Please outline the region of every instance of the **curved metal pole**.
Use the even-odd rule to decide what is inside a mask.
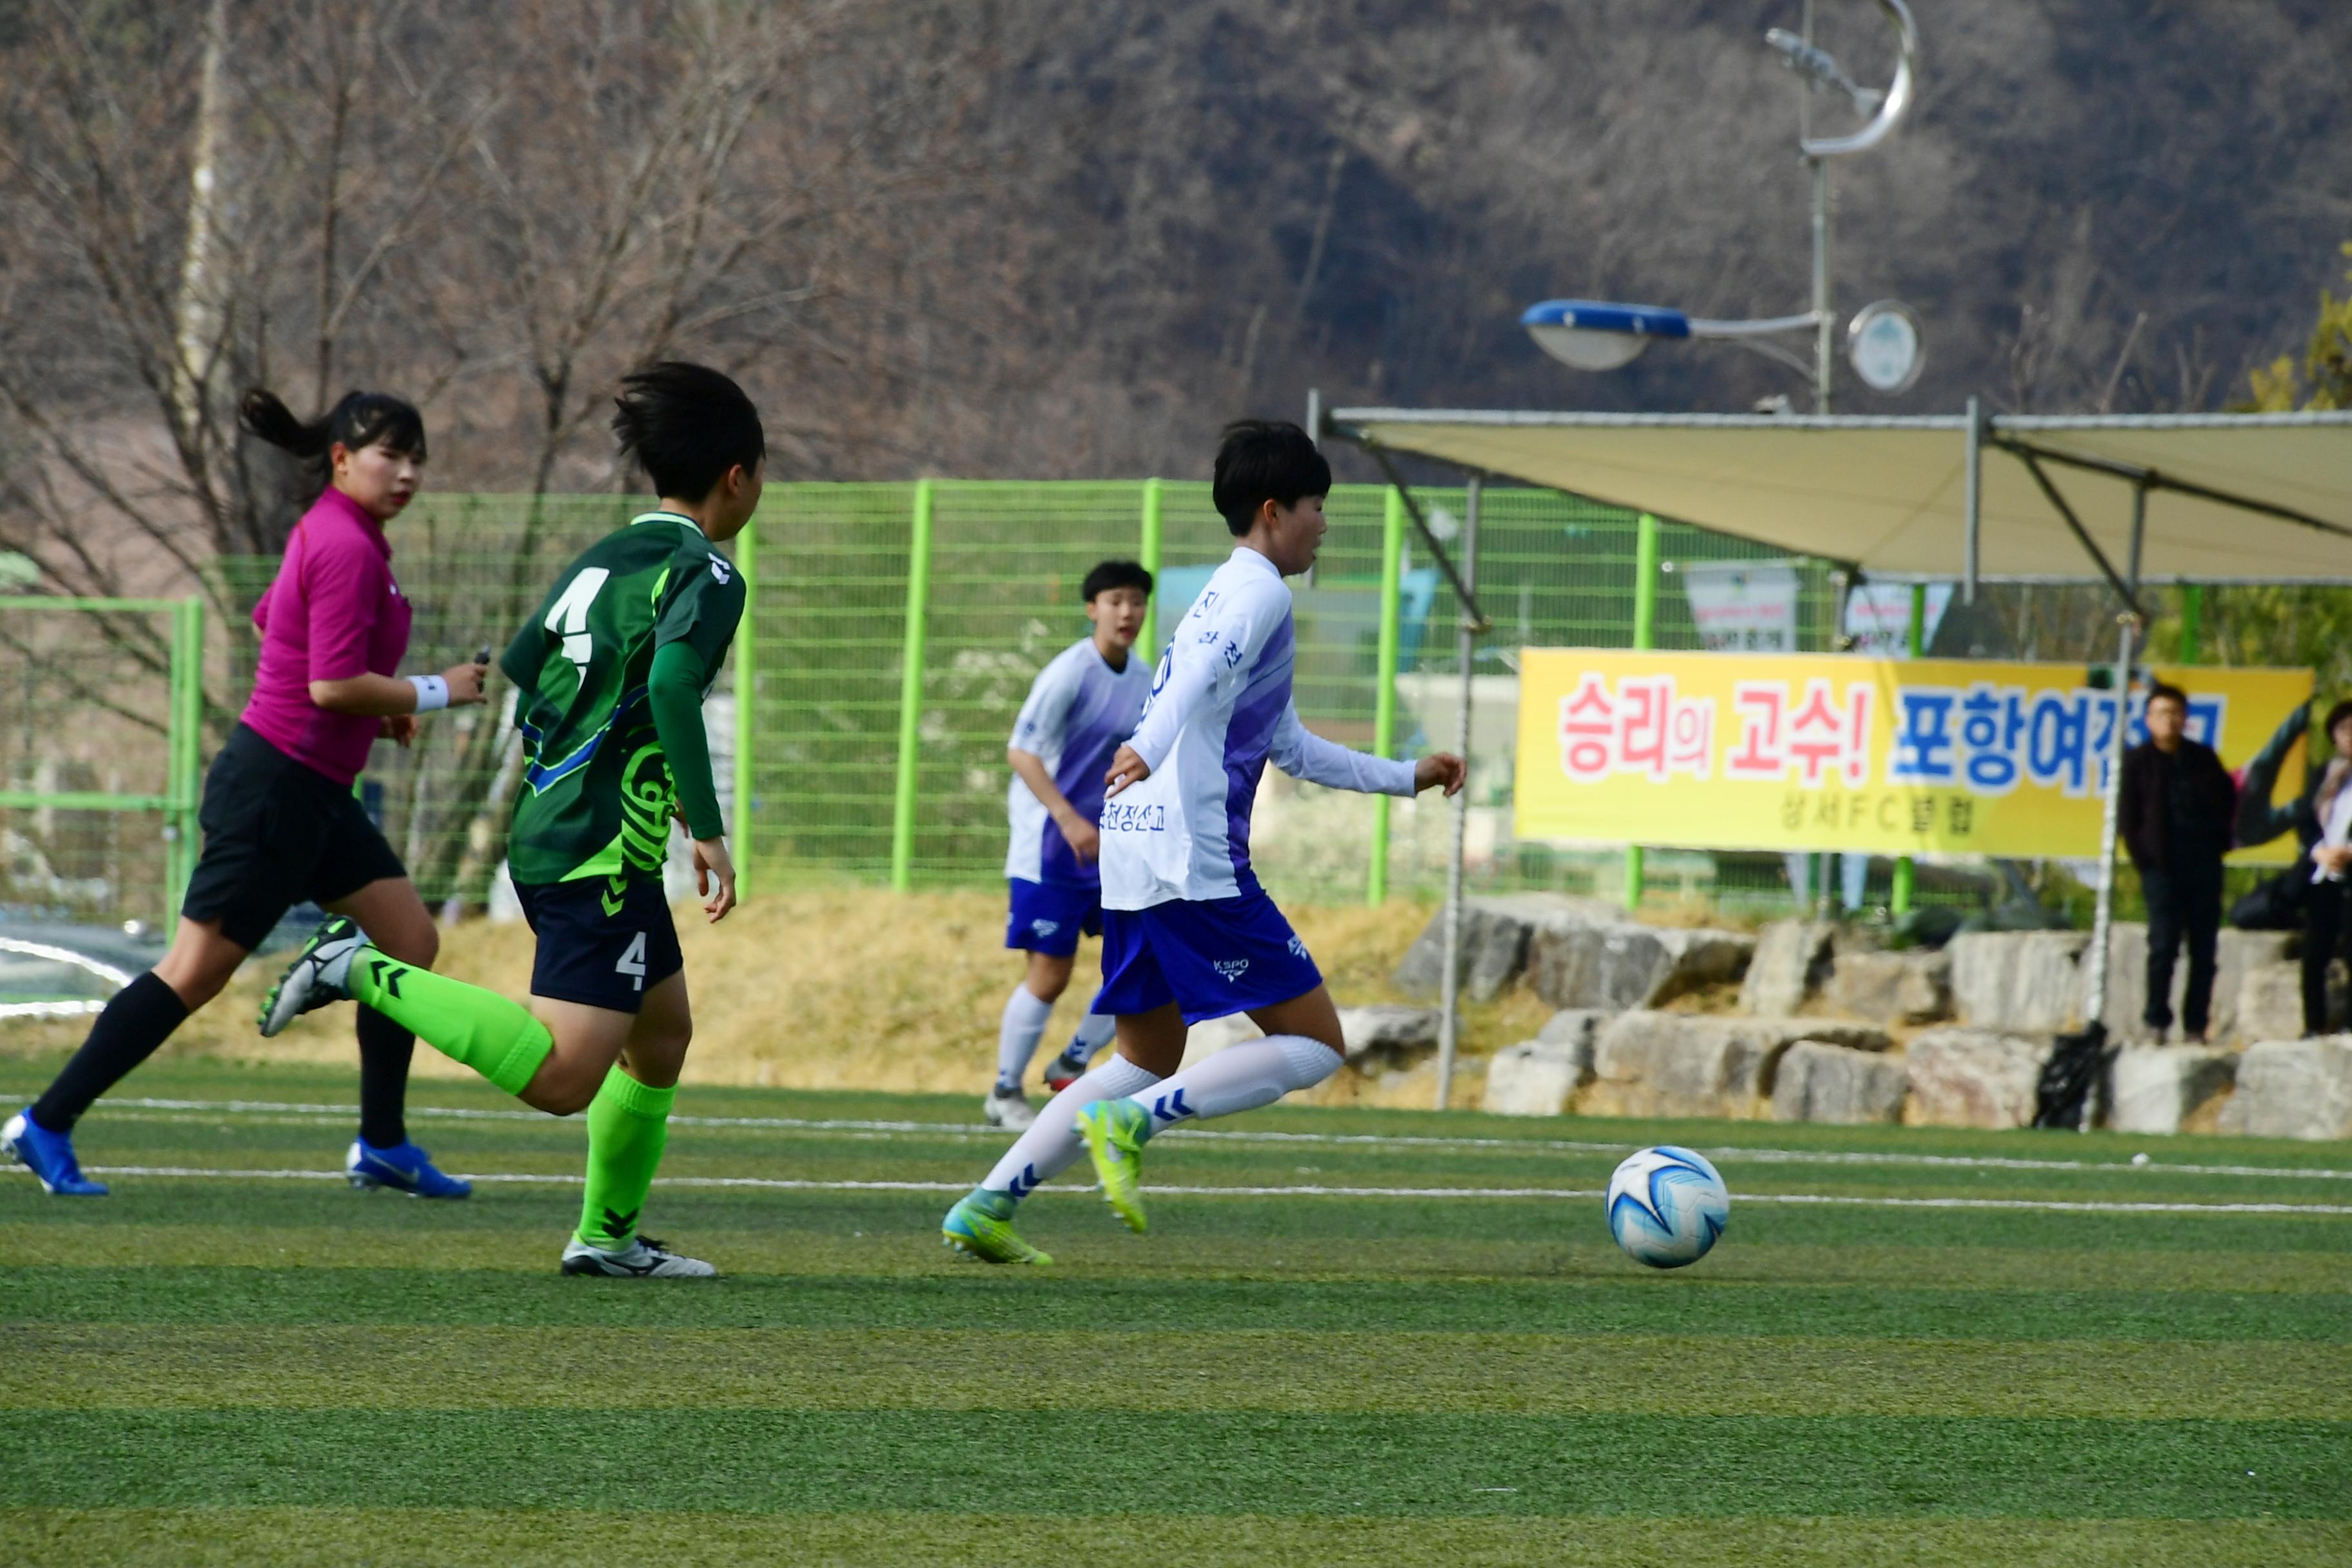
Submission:
[[[1464,871],[1469,790],[1467,778],[1454,800],[1444,932],[1439,1050],[1434,1105],[1438,1110],[1448,1109],[1459,1038],[1460,963],[1464,906]],[[1466,602],[1460,619],[1456,643],[1461,669],[1456,752],[1467,764],[1471,751],[1475,639],[1480,626]],[[1475,585],[1483,476],[1475,472],[1467,479],[1463,534],[1463,569],[1466,582]]]
[[[1870,151],[1888,137],[1908,112],[1915,99],[1918,45],[1917,30],[1904,0],[1877,0],[1880,6],[1898,33],[1899,51],[1895,76],[1874,118],[1857,131],[1842,137],[1801,138],[1801,150],[1810,159],[1825,160]]]
[[[2113,683],[2116,719],[2103,794],[2103,816],[2099,856],[2100,874],[2095,904],[2094,925],[2088,956],[2092,966],[2084,1027],[2094,1031],[2103,1030],[2112,936],[2114,889],[2119,827],[2120,775],[2126,746],[2132,670],[2142,618],[2126,593],[2126,608],[2117,616],[2121,626],[2119,658]],[[2133,587],[2137,588],[2145,523],[2147,487],[2135,486],[2129,565]],[[2085,1096],[2079,1129],[2088,1131],[2095,1118],[2093,1100],[2099,1090],[2095,1082],[2092,1093]]]

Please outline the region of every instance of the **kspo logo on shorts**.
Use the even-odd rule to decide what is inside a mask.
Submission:
[[[1230,984],[1236,983],[1250,966],[1247,959],[1213,960],[1212,968]]]
[[[1033,932],[1040,937],[1049,937],[1058,931],[1061,922],[1050,920],[1037,919],[1031,921]]]

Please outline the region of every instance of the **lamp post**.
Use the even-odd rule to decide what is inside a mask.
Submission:
[[[1728,321],[1696,317],[1669,308],[1574,300],[1546,300],[1525,310],[1520,321],[1545,353],[1580,370],[1617,369],[1639,355],[1653,339],[1717,339],[1748,348],[1811,377],[1816,414],[1832,412],[1836,332],[1831,286],[1832,243],[1830,169],[1833,160],[1871,150],[1885,140],[1909,111],[1916,95],[1918,36],[1905,0],[1875,0],[1898,36],[1899,54],[1893,79],[1885,90],[1860,88],[1848,78],[1833,58],[1812,43],[1813,0],[1805,0],[1800,34],[1773,27],[1765,40],[1808,85],[1801,102],[1799,145],[1811,174],[1811,308],[1801,315]],[[1919,324],[1906,306],[1881,300],[1859,311],[1848,327],[1850,360],[1864,383],[1882,392],[1900,392],[1916,380],[1921,362]],[[1843,91],[1867,121],[1843,137],[1811,135],[1811,97],[1831,89]],[[1813,353],[1808,357],[1774,339],[1797,332],[1811,332]]]

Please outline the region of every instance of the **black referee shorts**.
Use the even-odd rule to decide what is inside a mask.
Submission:
[[[181,909],[191,921],[220,921],[223,935],[248,952],[257,946],[295,904],[307,900],[331,904],[377,880],[406,877],[405,868],[348,787],[283,754],[240,721],[207,773],[198,816],[205,843]]]

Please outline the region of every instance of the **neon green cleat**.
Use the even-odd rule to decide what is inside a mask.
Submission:
[[[1148,1226],[1139,1188],[1141,1149],[1150,1127],[1150,1110],[1135,1101],[1122,1098],[1097,1101],[1082,1109],[1075,1119],[1108,1204],[1131,1231],[1141,1235]]]
[[[955,1250],[989,1263],[1051,1266],[1052,1257],[1024,1240],[1011,1225],[1014,1201],[1007,1194],[977,1190],[953,1205],[942,1222],[943,1243]]]

